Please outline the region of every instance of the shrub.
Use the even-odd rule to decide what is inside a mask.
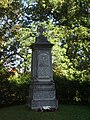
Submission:
[[[25,74],[24,73],[19,75],[18,78],[13,77],[10,79],[9,79],[11,74],[6,70],[2,64],[1,62],[0,65],[0,106],[5,106],[15,104],[21,104],[26,103],[26,97],[29,93],[29,87],[30,81],[31,77],[30,79],[30,75],[29,73]],[[54,78],[56,87],[56,92],[57,98],[60,103],[75,104],[77,103],[88,104],[90,103],[90,81],[71,80],[67,80],[66,77],[62,76],[64,77],[56,76],[58,75],[54,74]]]
[[[17,84],[18,83],[13,80],[11,81],[8,80],[9,76],[10,78],[10,73],[6,70],[2,64],[0,64],[0,106],[5,106],[15,104],[22,104],[26,102],[26,97],[28,94],[29,83],[24,81],[27,81],[28,77],[24,77],[25,76],[21,75],[22,77],[19,79],[23,79],[25,80],[20,80],[23,81],[21,85],[21,83]],[[25,79],[23,78],[27,78]]]
[[[86,81],[72,80],[68,80],[64,77],[60,77],[54,74],[54,78],[56,86],[56,92],[58,101],[61,103],[74,104],[78,103],[81,104],[79,103],[85,104],[89,104],[90,102],[89,103],[90,99],[89,101],[90,97],[90,81]]]

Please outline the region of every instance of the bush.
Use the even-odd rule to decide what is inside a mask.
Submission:
[[[15,104],[22,104],[26,102],[26,96],[28,95],[29,83],[27,82],[23,82],[23,84],[18,84],[14,81],[12,81],[12,82],[7,79],[10,77],[10,73],[6,70],[2,64],[0,64],[0,107],[3,106],[5,106]]]
[[[30,76],[30,74],[24,74],[24,73],[20,75],[16,80],[15,77],[10,80],[7,79],[10,78],[10,74],[11,75],[4,67],[0,62],[0,107],[3,106],[5,106],[15,104],[21,104],[26,103],[26,96],[28,96],[29,92]],[[72,80],[68,80],[64,77],[61,77],[54,74],[54,78],[56,87],[56,92],[57,98],[60,103],[71,104],[81,103],[84,104],[89,104],[90,102],[90,81],[84,81],[74,80],[70,81]]]
[[[80,103],[85,104],[89,104],[90,102],[90,81],[86,81],[72,80],[73,81],[69,80],[68,80],[64,77],[60,77],[54,74],[54,78],[56,86],[56,90],[57,98],[60,103],[71,104],[78,104],[76,103],[82,104]]]
[[[29,85],[28,84],[24,84],[18,85],[15,83],[9,83],[8,81],[4,81],[3,83],[2,81],[2,85],[0,82],[0,106],[3,106],[15,104],[22,104],[26,102],[26,96],[28,95],[28,91]]]

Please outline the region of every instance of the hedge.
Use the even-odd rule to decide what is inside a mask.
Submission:
[[[64,77],[62,77],[54,75],[54,77],[56,88],[56,95],[59,102],[59,103],[72,104],[90,104],[90,81],[82,81],[76,80],[72,81],[68,80]],[[26,96],[28,95],[29,91],[29,83],[27,79],[26,81],[28,82],[23,82],[23,84],[16,84],[18,83],[8,81],[9,73],[4,69],[0,69],[0,107],[3,106],[11,105],[16,104],[25,104],[26,102]],[[22,80],[22,77],[21,78]]]

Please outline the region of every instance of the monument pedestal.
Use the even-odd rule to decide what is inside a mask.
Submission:
[[[42,35],[42,32],[39,36],[39,37],[36,38],[36,42],[35,43],[31,45],[32,53],[31,69],[31,73],[32,81],[30,84],[29,92],[29,96],[27,98],[27,105],[32,109],[40,109],[47,107],[57,109],[58,105],[58,101],[56,100],[55,85],[55,84],[53,80],[52,64],[52,60],[51,49],[53,45],[53,44],[50,43],[47,39],[47,38]]]
[[[34,82],[32,81],[31,85],[30,83],[30,87],[29,91],[30,91],[28,99],[28,106],[32,109],[42,109],[43,107],[47,107],[57,109],[58,105],[58,101],[56,100],[55,91],[55,84],[53,82],[49,82],[45,81],[44,82],[40,81],[38,82]]]

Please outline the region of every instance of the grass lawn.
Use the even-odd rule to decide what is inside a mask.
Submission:
[[[0,120],[90,120],[90,106],[69,105],[60,105],[57,111],[53,112],[36,112],[31,110],[27,107],[24,105],[17,105],[19,106],[14,106],[3,108],[0,109]]]

